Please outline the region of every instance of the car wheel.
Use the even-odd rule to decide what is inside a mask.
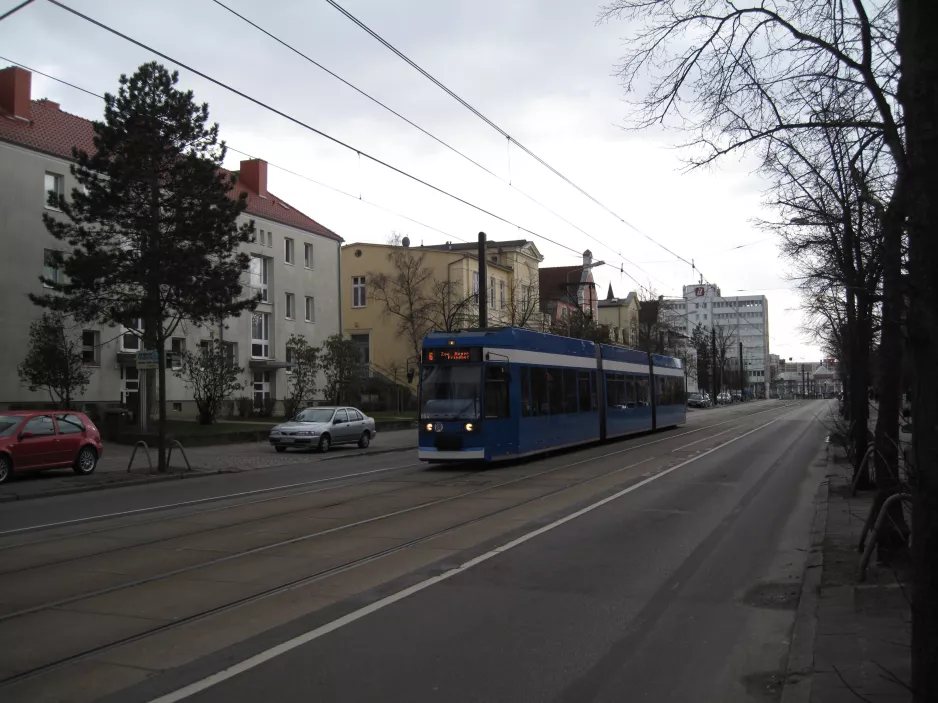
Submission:
[[[12,462],[10,457],[5,454],[0,454],[0,485],[10,479],[12,475]]]
[[[327,453],[331,446],[331,438],[329,434],[325,434],[321,436],[318,445],[318,449],[320,453]]]
[[[73,470],[80,475],[89,475],[95,471],[98,457],[96,451],[91,447],[86,446],[81,449],[74,463]]]
[[[365,449],[369,446],[371,437],[370,432],[367,430],[363,432],[363,433],[359,440],[358,444],[359,448]]]
[[[275,451],[278,453],[282,453],[286,451],[286,447],[280,446],[275,446]]]

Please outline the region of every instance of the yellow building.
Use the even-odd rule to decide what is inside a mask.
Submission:
[[[610,284],[606,298],[598,302],[598,324],[608,326],[611,338],[615,343],[634,348],[638,347],[639,317],[640,303],[636,292],[630,292],[625,299],[616,298]]]
[[[478,296],[488,294],[488,326],[536,326],[539,322],[537,283],[539,264],[543,258],[533,243],[523,240],[489,242],[486,253],[488,279],[484,284],[479,281],[477,245],[459,243],[414,247],[404,238],[401,245],[354,243],[341,248],[342,303],[342,324],[344,334],[358,344],[368,376],[415,389],[417,377],[408,375],[419,367],[420,344],[426,333],[434,329],[457,329],[478,326]]]

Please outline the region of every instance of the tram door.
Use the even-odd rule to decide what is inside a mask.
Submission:
[[[484,368],[484,385],[483,394],[484,416],[484,433],[487,458],[496,458],[517,452],[516,443],[516,425],[510,417],[510,375],[508,366],[503,364],[486,364]]]

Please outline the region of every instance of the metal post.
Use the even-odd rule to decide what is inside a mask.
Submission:
[[[744,391],[744,385],[745,377],[743,355],[743,346],[741,340],[739,343],[740,377],[740,400],[743,401]]]
[[[483,231],[478,233],[478,259],[479,281],[479,326],[481,330],[487,327],[488,303],[487,263],[486,260],[486,235]]]
[[[145,433],[148,428],[148,409],[147,388],[148,372],[145,370],[138,370],[138,383],[139,387],[138,394],[140,408],[139,415],[140,433]]]
[[[718,389],[717,388],[717,369],[716,348],[715,327],[711,327],[711,359],[712,375],[713,403],[717,404]]]

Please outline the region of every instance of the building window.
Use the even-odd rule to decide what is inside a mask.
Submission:
[[[530,291],[531,287],[527,285],[522,285],[521,290],[521,305],[523,310],[527,307],[530,296]]]
[[[250,286],[255,292],[260,294],[260,302],[269,302],[268,294],[269,284],[269,259],[264,257],[252,257],[250,264]]]
[[[489,278],[488,295],[488,306],[493,309],[495,305],[495,280],[494,276]]]
[[[175,412],[182,412],[182,403],[180,402],[175,402],[173,403],[172,404],[172,411]]]
[[[252,345],[251,356],[254,358],[269,358],[270,325],[270,313],[264,313],[254,312],[252,315]]]
[[[99,354],[100,342],[100,336],[98,330],[82,330],[82,358],[83,364],[97,366],[100,362]]]
[[[315,322],[315,313],[314,298],[306,295],[305,300],[305,322]]]
[[[121,367],[121,402],[125,405],[129,404],[132,395],[136,394],[139,390],[139,371],[135,366]]]
[[[501,279],[499,287],[500,289],[500,309],[506,309],[507,282]]]
[[[44,287],[51,288],[53,284],[61,284],[65,283],[66,279],[65,275],[59,267],[56,258],[57,252],[53,250],[43,249],[43,276],[49,283],[43,282]]]
[[[473,300],[475,304],[479,304],[479,293],[480,285],[479,272],[476,270],[473,274],[473,286],[472,290]]]
[[[352,277],[352,308],[362,308],[366,306],[366,281],[364,276]]]
[[[290,264],[294,264],[294,240],[291,238],[284,238],[284,259],[285,263]]]
[[[290,320],[294,319],[295,315],[295,298],[294,294],[290,293],[285,293],[285,318]]]
[[[62,175],[49,172],[45,172],[44,185],[44,204],[47,209],[59,210],[59,201],[64,195],[64,178]]]
[[[294,348],[288,345],[285,350],[285,362],[289,364],[295,364],[295,359]],[[293,371],[293,367],[287,367],[285,371],[287,375],[292,375]]]
[[[254,407],[262,409],[267,401],[270,397],[270,371],[254,372],[253,377],[253,387]]]
[[[310,243],[304,243],[304,264],[305,268],[309,269],[313,269],[313,245]]]
[[[366,366],[370,364],[370,334],[352,334],[350,337],[351,341],[357,346],[359,354],[360,363]]]
[[[120,347],[121,351],[130,351],[135,352],[141,350],[140,339],[140,335],[143,329],[141,318],[131,322],[129,326],[124,327],[125,332],[121,335],[120,342]]]

